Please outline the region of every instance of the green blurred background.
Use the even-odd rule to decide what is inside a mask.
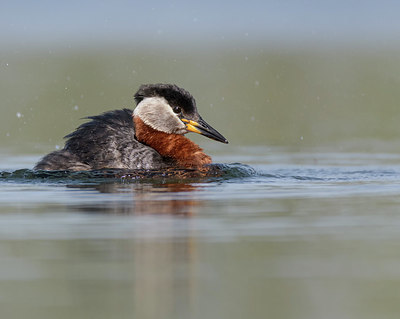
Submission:
[[[239,4],[220,3],[186,4],[180,1],[141,3],[119,1],[111,3],[58,4],[42,1],[35,5],[23,1],[6,5],[0,16],[2,29],[0,59],[0,93],[1,99],[0,142],[4,149],[19,153],[42,153],[63,145],[62,137],[83,122],[80,118],[116,108],[134,107],[133,95],[141,83],[173,82],[189,90],[195,96],[201,115],[228,138],[231,144],[224,149],[240,145],[286,146],[293,149],[322,148],[336,150],[379,151],[397,152],[400,129],[400,48],[399,43],[400,25],[395,13],[400,7],[396,2],[344,2],[290,1],[284,4],[274,1]],[[192,135],[193,139],[204,145],[214,143]]]

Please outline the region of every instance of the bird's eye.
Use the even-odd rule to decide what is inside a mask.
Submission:
[[[177,106],[176,106],[174,107],[173,108],[173,112],[177,114],[181,113],[181,108]]]

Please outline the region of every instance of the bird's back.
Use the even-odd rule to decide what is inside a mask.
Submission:
[[[135,137],[135,129],[132,117],[132,110],[125,109],[106,112],[100,115],[89,117],[90,121],[83,124],[70,134],[66,136],[67,140],[65,146],[62,150],[53,152],[47,155],[36,165],[35,169],[54,170],[84,170],[108,168],[143,169],[147,169],[160,168],[168,165],[168,160],[161,157],[159,153],[153,149],[137,141]]]

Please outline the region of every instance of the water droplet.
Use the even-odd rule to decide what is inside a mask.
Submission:
[[[303,140],[305,138],[302,136],[301,135],[300,140]]]
[[[260,84],[260,82],[256,80],[255,82],[255,86],[258,87]]]
[[[7,131],[6,136],[9,137],[10,135],[9,131],[8,133]]]
[[[246,55],[244,59],[246,60],[244,61],[248,61],[248,57]]]
[[[24,117],[22,116],[24,115],[19,112],[16,113],[17,118],[19,118]]]
[[[59,145],[55,145],[55,149],[58,150],[60,149],[60,146]]]
[[[76,104],[74,107],[74,111],[75,109],[77,111],[79,108],[78,104],[77,106]]]

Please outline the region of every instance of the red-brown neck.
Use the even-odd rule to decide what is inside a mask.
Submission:
[[[162,156],[174,159],[179,166],[188,167],[200,167],[206,164],[210,164],[212,162],[211,157],[204,153],[202,149],[196,144],[182,135],[174,134],[170,134],[156,130],[147,125],[138,117],[134,115],[133,119],[135,126],[135,133],[137,140],[153,148]]]

